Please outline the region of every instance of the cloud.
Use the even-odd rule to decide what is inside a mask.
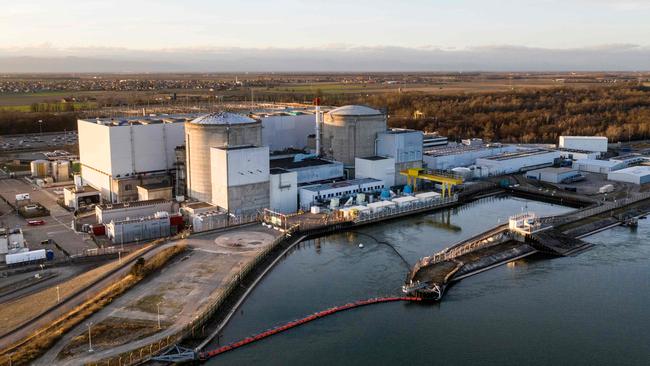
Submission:
[[[323,47],[279,48],[196,47],[147,50],[104,47],[60,49],[47,44],[43,47],[0,49],[0,70],[10,73],[29,72],[225,72],[261,71],[294,72],[320,71],[324,72],[401,71],[629,71],[649,70],[650,48],[633,44],[615,44],[592,47],[565,49],[536,48],[508,45],[496,45],[457,49],[442,48],[433,46],[413,47],[385,46],[358,46],[343,44],[331,44]]]

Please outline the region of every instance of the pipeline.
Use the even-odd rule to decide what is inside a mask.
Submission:
[[[200,361],[204,361],[218,355],[244,346],[301,325],[312,321],[321,318],[331,315],[335,313],[363,306],[380,303],[403,301],[422,301],[422,299],[417,297],[384,297],[358,301],[327,309],[308,316],[271,329],[250,337],[245,338],[241,340],[210,351],[199,352],[197,356]]]

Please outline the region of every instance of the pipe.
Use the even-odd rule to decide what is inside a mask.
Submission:
[[[316,136],[316,153],[317,157],[320,157],[321,153],[321,140],[320,123],[321,121],[320,100],[317,98],[315,102],[316,106],[315,105],[316,115],[315,121],[316,123],[316,128],[315,132]]]

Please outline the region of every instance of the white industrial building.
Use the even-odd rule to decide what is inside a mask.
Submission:
[[[582,177],[578,171],[574,169],[570,168],[554,168],[550,167],[541,169],[533,170],[526,172],[526,178],[531,179],[552,183],[561,183],[570,180],[574,179],[578,179]]]
[[[587,159],[596,159],[600,157],[601,153],[599,152],[595,152],[583,150],[571,149],[559,148],[555,150],[560,151],[560,156],[564,159],[576,160]]]
[[[299,189],[300,205],[301,209],[308,209],[316,203],[346,196],[352,196],[361,193],[369,193],[378,191],[386,187],[384,182],[376,179],[368,178],[357,179],[318,185],[302,187]]]
[[[270,203],[269,207],[271,211],[287,214],[295,213],[297,209],[298,205],[297,199],[298,195],[298,174],[297,172],[279,168],[270,168]]]
[[[526,150],[521,150],[510,153],[506,153],[495,156],[476,159],[476,165],[480,167],[483,175],[487,175],[491,176],[498,175],[515,173],[543,167],[552,166],[557,158],[561,157],[559,151],[541,149],[530,149]]]
[[[344,167],[342,163],[334,161],[327,160],[313,156],[305,156],[299,154],[293,157],[274,158],[270,162],[270,168],[276,168],[283,169],[297,173],[297,183],[302,185],[306,184],[326,181],[339,180],[344,178]]]
[[[623,162],[607,160],[585,159],[581,159],[573,162],[573,168],[580,171],[606,174],[612,171],[619,170],[625,168],[627,165]]]
[[[449,170],[458,167],[465,167],[476,164],[477,159],[517,151],[516,146],[494,144],[488,145],[473,140],[468,144],[459,144],[430,149],[423,154],[423,161],[428,168],[438,170]]]
[[[640,154],[636,153],[631,153],[633,154],[618,155],[620,156],[613,157],[609,159],[610,161],[622,163],[626,165],[627,166],[635,165],[649,160],[649,158]]]
[[[243,146],[211,147],[210,152],[212,193],[212,203],[233,214],[252,214],[261,209],[269,207],[269,150],[267,146],[260,147],[248,145]]]
[[[447,145],[449,143],[447,137],[438,135],[437,133],[424,133],[423,136],[423,141],[422,146],[425,151],[433,148]]]
[[[559,136],[559,148],[581,150],[604,153],[607,152],[608,145],[608,141],[607,137],[601,136]]]
[[[118,244],[150,240],[170,236],[170,220],[169,215],[165,212],[161,212],[150,216],[137,219],[128,219],[116,221],[112,221],[106,224],[106,235],[113,243]]]
[[[647,183],[650,183],[650,166],[636,166],[632,167],[609,172],[607,176],[607,179],[612,181],[625,182],[631,183],[639,185]]]
[[[192,117],[184,115],[160,116],[112,119],[113,118],[78,120],[79,150],[82,176],[85,182],[99,191],[104,199],[110,202],[116,202],[137,200],[137,185],[152,183],[164,183],[171,184],[171,174],[174,170],[175,155],[173,150],[178,146],[184,144],[184,123]]]
[[[395,160],[392,158],[380,156],[370,156],[372,157],[358,158],[355,159],[355,176],[357,179],[362,178],[372,178],[383,181],[387,187],[391,187],[395,185],[395,171],[396,167]]]
[[[395,163],[393,184],[389,186],[406,184],[406,177],[400,174],[401,171],[411,168],[422,168],[423,138],[423,133],[420,131],[405,129],[391,129],[377,134],[376,149],[376,155],[393,158]],[[355,171],[355,178],[357,176]]]

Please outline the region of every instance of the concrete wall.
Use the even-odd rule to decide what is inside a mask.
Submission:
[[[147,189],[143,187],[139,186],[137,187],[138,199],[140,201],[158,199],[172,200],[172,187],[170,186],[166,188]]]
[[[310,166],[291,170],[297,173],[298,184],[306,183],[317,182],[327,180],[331,180],[345,176],[344,175],[344,171],[343,164],[339,162],[334,162],[331,164],[327,164],[315,166]]]
[[[397,130],[381,133],[379,133],[377,137],[377,155],[394,158],[395,163],[400,163],[418,161],[422,160],[423,133],[421,131],[409,130],[406,132]]]
[[[271,151],[281,151],[290,148],[302,149],[308,147],[308,135],[315,134],[315,115],[311,114],[285,116],[273,116],[261,117],[262,123],[262,144],[269,147]]]
[[[269,208],[274,211],[286,214],[295,213],[297,209],[298,186],[297,176],[298,176],[296,172],[285,172],[287,173],[270,174],[270,199]]]
[[[185,126],[185,131],[187,182],[187,195],[200,201],[211,202],[212,196],[210,148],[243,145],[254,145],[258,146],[262,144],[262,131],[260,122],[228,125],[200,125],[187,122]]]
[[[246,213],[261,208],[269,207],[269,152],[268,147],[252,147],[239,149],[225,148],[210,148],[212,192],[212,203],[229,211],[236,214]],[[258,191],[263,188],[263,191]]]
[[[365,159],[361,158],[355,158],[355,178],[374,178],[383,181],[387,187],[395,186],[396,168],[394,158],[389,158],[378,160]]]

